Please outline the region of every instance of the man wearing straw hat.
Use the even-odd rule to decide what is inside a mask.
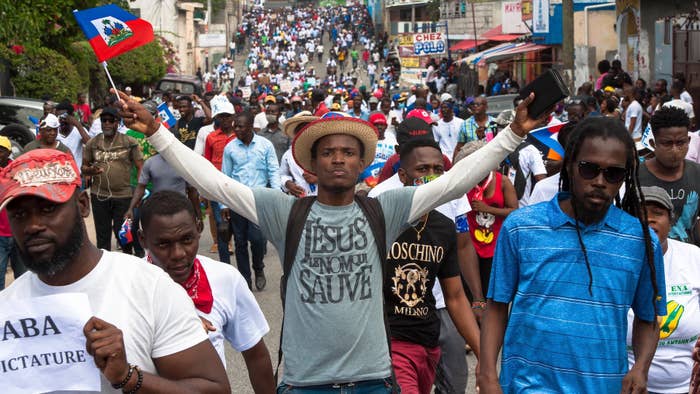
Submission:
[[[352,387],[357,393],[391,390],[391,361],[383,322],[382,273],[383,256],[379,255],[369,221],[355,198],[355,185],[359,175],[373,159],[377,140],[375,128],[367,122],[337,113],[329,113],[305,126],[294,138],[292,149],[295,160],[304,169],[315,174],[318,180],[318,195],[306,220],[287,282],[282,347],[285,357],[281,387],[304,392],[304,388],[339,391]],[[204,159],[183,146],[167,129],[161,127],[142,106],[120,93],[125,100],[124,113],[130,127],[145,133],[153,145],[174,168],[208,198],[222,202],[260,227],[266,237],[274,243],[284,262],[287,221],[296,198],[270,189],[249,188],[225,176]],[[384,221],[384,237],[388,247],[400,233],[427,212],[439,205],[463,195],[520,144],[524,136],[541,121],[528,118],[527,106],[534,98],[534,93],[518,107],[515,121],[483,149],[459,163],[437,180],[418,187],[406,187],[387,192],[378,197]]]

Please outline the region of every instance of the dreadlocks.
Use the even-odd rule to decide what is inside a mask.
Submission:
[[[600,138],[616,139],[624,144],[626,152],[626,163],[627,173],[624,180],[626,187],[624,198],[620,201],[619,196],[615,196],[615,205],[619,208],[638,219],[641,226],[644,238],[646,258],[651,274],[652,287],[654,292],[652,303],[658,295],[658,287],[656,281],[653,246],[644,205],[644,199],[638,177],[639,160],[634,142],[622,123],[618,120],[610,118],[596,117],[586,119],[578,124],[570,138],[566,147],[564,161],[560,177],[560,191],[571,192],[571,176],[568,172],[569,167],[575,168],[577,156],[584,141],[589,139]],[[584,255],[589,277],[589,294],[592,294],[593,277],[585,245],[582,238],[579,222],[579,214],[576,207],[578,205],[572,202],[578,239]],[[656,311],[656,302],[654,306]]]

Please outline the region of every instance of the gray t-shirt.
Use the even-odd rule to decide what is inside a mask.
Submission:
[[[391,375],[391,364],[383,319],[382,264],[386,260],[378,255],[371,229],[359,206],[355,202],[347,206],[330,206],[315,202],[307,219],[288,282],[282,347],[285,355],[283,381],[289,385],[300,386],[350,382],[385,378]],[[260,227],[265,237],[275,245],[283,262],[287,220],[295,198],[271,189],[253,189]],[[388,191],[378,197],[385,217],[387,247],[406,229],[415,187],[408,187]]]
[[[163,159],[161,155],[157,154],[147,159],[144,164],[137,183],[146,185],[152,181],[152,193],[165,190],[169,190],[178,192],[184,195],[188,195],[186,190],[187,184],[185,179],[178,175],[176,171]]]
[[[279,163],[283,154],[289,149],[290,145],[290,138],[285,135],[281,130],[273,131],[272,132],[266,127],[257,134],[269,140],[274,146],[278,162]]]

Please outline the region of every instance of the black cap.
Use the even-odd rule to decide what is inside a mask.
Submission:
[[[109,107],[104,107],[102,111],[100,116],[109,115],[113,116],[115,119],[119,119],[121,118],[118,112],[114,107],[108,106]]]
[[[415,117],[411,117],[401,122],[396,129],[396,136],[398,144],[401,145],[412,139],[426,139],[434,141],[434,136],[432,130],[432,126],[420,119]]]

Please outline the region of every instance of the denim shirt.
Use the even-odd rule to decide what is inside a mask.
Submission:
[[[233,179],[249,187],[270,187],[274,189],[280,189],[279,166],[274,147],[270,141],[255,134],[249,145],[245,145],[241,140],[237,138],[228,143],[224,149],[222,168],[222,172]]]

